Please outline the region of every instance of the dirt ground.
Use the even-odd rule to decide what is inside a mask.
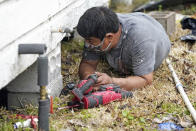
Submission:
[[[50,130],[55,131],[73,131],[77,130],[82,131],[91,131],[95,130],[102,131],[111,131],[148,130],[158,130],[158,124],[166,122],[172,122],[183,127],[186,130],[196,130],[196,125],[193,124],[193,120],[182,99],[176,88],[170,72],[164,60],[160,68],[154,73],[154,80],[153,84],[142,89],[133,91],[133,98],[130,98],[120,101],[113,102],[109,104],[88,110],[84,109],[79,110],[59,109],[61,107],[65,107],[67,102],[71,100],[72,96],[69,94],[65,96],[56,97],[54,100],[54,114],[50,114]],[[172,44],[171,51],[168,58],[170,59],[175,70],[180,80],[184,86],[184,89],[195,109],[196,107],[196,44],[191,44],[180,41],[179,37],[186,34],[189,32],[180,28],[179,22],[176,27],[176,31],[173,36],[170,37]],[[79,40],[74,40],[62,43],[62,72],[64,84],[65,85],[70,82],[77,83],[79,80],[77,72],[78,72],[78,68],[81,58],[83,43]],[[23,109],[19,109],[15,111],[8,111],[3,108],[0,109],[0,130],[13,130],[12,124],[18,120],[9,118],[8,115],[13,115],[17,113],[23,113],[31,115],[37,115],[37,108],[30,105]],[[101,62],[98,67],[98,71],[105,72],[110,75],[118,77],[105,62]],[[33,130],[31,129],[23,129],[26,130]]]

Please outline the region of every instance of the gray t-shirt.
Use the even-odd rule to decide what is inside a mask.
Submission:
[[[161,25],[161,24],[151,17],[143,13],[140,13],[136,12],[138,13],[121,14],[117,14],[120,22],[122,26],[122,31],[119,42],[118,43],[116,47],[112,49],[104,55],[105,55],[109,64],[116,70],[121,72],[125,74],[129,74],[141,76],[152,72],[158,68],[161,64],[164,59],[165,58],[166,58],[169,52],[171,44],[169,39],[164,29]],[[103,55],[103,54],[87,50],[86,46],[85,48],[84,46],[83,59],[90,60],[99,60],[101,55]]]

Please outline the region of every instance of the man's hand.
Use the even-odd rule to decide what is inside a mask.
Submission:
[[[101,85],[110,84],[114,83],[113,82],[112,78],[110,76],[105,73],[97,72],[94,73],[97,74],[98,78],[98,79],[95,85],[93,85],[93,91],[97,91]]]
[[[98,86],[102,85],[109,84],[113,83],[113,81],[111,77],[105,73],[98,72],[94,72],[97,74],[98,78],[96,85]]]

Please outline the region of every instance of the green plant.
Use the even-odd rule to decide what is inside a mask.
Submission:
[[[162,10],[162,5],[159,5],[158,7],[158,11],[161,12]]]
[[[196,13],[196,4],[192,4],[188,6],[185,6],[183,12],[182,10],[182,14],[187,15],[192,15]]]

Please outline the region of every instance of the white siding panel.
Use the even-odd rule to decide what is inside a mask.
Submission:
[[[36,61],[38,55],[18,55],[18,45],[22,43],[47,43],[47,54],[53,50],[57,47],[57,44],[61,41],[65,34],[55,33],[51,33],[52,28],[62,27],[62,26],[71,28],[75,27],[78,21],[79,17],[83,14],[85,10],[93,6],[108,5],[108,0],[99,1],[101,0],[8,0],[0,3],[0,89],[7,85],[7,84],[31,65]]]
[[[63,0],[53,0],[13,0],[10,2],[5,2],[7,3],[1,5],[0,8],[0,33],[1,35],[0,40],[1,44],[0,45],[0,49],[1,49],[9,43],[13,41],[19,37],[23,35],[34,28],[38,25],[50,18],[50,17],[54,15],[63,8],[70,5],[70,3],[76,3],[74,2],[78,0]]]

